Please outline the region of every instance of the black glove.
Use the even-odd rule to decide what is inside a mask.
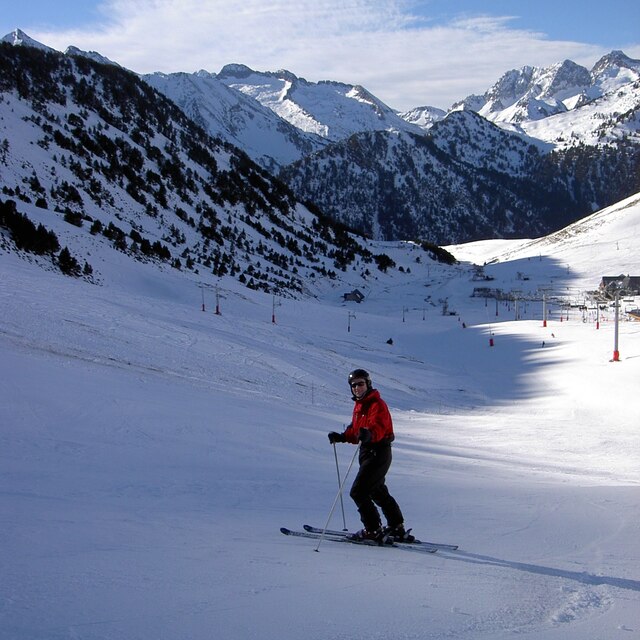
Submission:
[[[372,439],[372,435],[370,430],[363,428],[361,429],[360,429],[358,438],[359,440],[362,444],[366,444],[370,443]]]
[[[328,434],[328,438],[330,443],[333,444],[337,442],[343,443],[347,441],[346,440],[344,433],[340,433],[333,431]]]

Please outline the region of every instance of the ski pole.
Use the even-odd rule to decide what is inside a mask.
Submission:
[[[338,484],[340,488],[342,484],[341,482],[340,473],[337,455],[337,451],[335,441],[333,444],[335,461],[336,465]],[[345,513],[344,508],[342,491],[340,491],[340,500],[342,513],[343,523],[343,530],[347,532]]]
[[[346,474],[340,486],[337,494],[334,500],[330,511],[324,528],[315,551],[318,552],[321,544],[324,538],[337,503],[339,497],[341,496],[343,488],[358,453],[360,449],[360,444],[357,446]]]

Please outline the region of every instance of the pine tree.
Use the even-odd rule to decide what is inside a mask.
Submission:
[[[72,256],[67,247],[64,247],[61,251],[58,257],[58,265],[61,271],[66,275],[77,277],[81,274],[81,269],[79,264],[75,257]]]

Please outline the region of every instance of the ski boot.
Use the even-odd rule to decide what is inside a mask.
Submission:
[[[387,535],[385,535],[385,531],[381,527],[373,531],[370,531],[366,529],[362,529],[354,533],[347,535],[347,538],[355,542],[359,542],[372,541],[381,546],[390,542]]]
[[[383,531],[385,536],[392,542],[401,542],[410,543],[415,542],[416,538],[411,533],[411,529],[405,530],[403,522],[401,524],[394,526],[386,526]]]

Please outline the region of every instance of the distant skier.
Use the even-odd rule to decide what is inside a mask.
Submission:
[[[373,388],[369,373],[363,369],[356,369],[349,374],[348,381],[355,402],[353,411],[352,422],[343,433],[332,432],[328,433],[329,443],[344,442],[361,445],[359,456],[359,470],[349,494],[357,506],[364,528],[354,534],[353,538],[374,540],[381,543],[388,539],[412,541],[414,538],[405,530],[403,514],[397,502],[390,494],[384,480],[392,462],[391,444],[394,439],[392,419],[387,405],[380,395],[379,391]],[[380,515],[376,505],[380,507],[388,525],[382,528]]]

